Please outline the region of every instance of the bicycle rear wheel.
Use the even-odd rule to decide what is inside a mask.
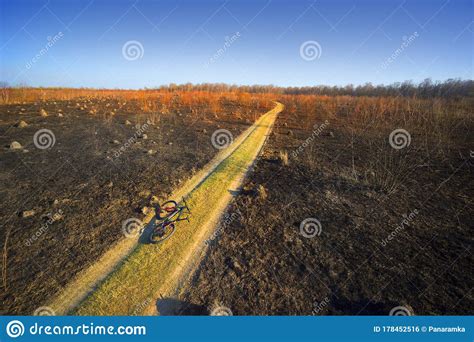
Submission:
[[[178,205],[176,201],[172,200],[165,202],[157,207],[156,213],[156,217],[159,219],[164,219],[168,217],[172,214],[178,209]]]
[[[152,243],[160,243],[172,236],[175,231],[175,226],[173,222],[165,222],[160,225],[154,228],[151,233],[149,237],[149,241]]]

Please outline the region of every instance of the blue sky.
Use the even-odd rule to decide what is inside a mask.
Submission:
[[[231,0],[227,1],[91,0],[0,0],[0,80],[13,85],[123,88],[140,88],[172,83],[187,83],[222,82],[232,84],[271,84],[287,86],[362,84],[366,82],[377,84],[408,80],[417,82],[429,77],[436,81],[451,78],[473,79],[473,13],[471,0],[378,0],[303,1],[293,0]]]

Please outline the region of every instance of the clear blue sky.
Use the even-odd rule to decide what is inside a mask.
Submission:
[[[451,78],[473,79],[473,10],[471,0],[334,0],[330,1],[258,0],[201,1],[135,0],[0,0],[0,80],[13,85],[126,88],[151,87],[171,83],[185,83],[222,82],[232,84],[272,84],[284,86],[363,84],[368,81],[377,84],[408,80],[419,81],[429,77],[436,81]],[[300,48],[307,41],[317,42],[315,59],[302,58]],[[122,48],[129,41],[139,41],[137,59]],[[63,35],[48,47],[48,38],[52,40],[60,31]]]

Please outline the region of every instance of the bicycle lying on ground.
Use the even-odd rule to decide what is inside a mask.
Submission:
[[[183,196],[182,203],[184,204],[182,205],[173,200],[167,201],[160,205],[155,208],[155,220],[153,229],[150,234],[149,239],[150,243],[159,243],[164,241],[173,235],[175,231],[175,222],[181,221],[185,220],[189,222],[189,216],[191,212]]]

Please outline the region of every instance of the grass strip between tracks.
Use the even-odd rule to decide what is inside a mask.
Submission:
[[[154,305],[159,296],[168,295],[177,287],[189,269],[189,264],[196,262],[196,255],[200,254],[206,247],[205,242],[212,234],[222,214],[223,210],[231,200],[230,190],[238,187],[244,179],[246,173],[258,155],[273,124],[278,113],[283,109],[283,105],[277,103],[275,108],[262,116],[257,122],[254,129],[227,158],[222,161],[201,183],[190,192],[186,200],[192,212],[190,224],[185,221],[176,223],[176,231],[171,238],[160,244],[139,244],[125,259],[72,313],[82,315],[125,315],[142,314],[146,309]]]

